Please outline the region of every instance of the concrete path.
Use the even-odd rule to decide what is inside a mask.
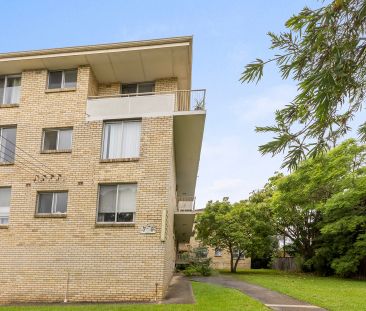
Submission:
[[[230,277],[219,275],[221,276],[203,277],[192,277],[191,280],[195,281],[215,284],[222,285],[222,286],[236,289],[261,302],[269,308],[273,310],[282,311],[320,311],[325,309],[315,306],[309,304],[305,302],[300,301],[288,296],[259,286],[240,281]]]
[[[184,276],[180,275],[174,275],[169,286],[167,294],[165,298],[162,302],[164,304],[193,304],[196,302],[195,301],[191,284],[190,280]]]

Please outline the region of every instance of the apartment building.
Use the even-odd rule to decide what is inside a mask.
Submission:
[[[205,118],[205,90],[191,90],[192,44],[191,36],[165,39],[0,54],[0,304],[25,302],[138,301],[150,301],[161,300],[165,294],[174,270],[177,244],[188,242],[192,234],[195,189]]]

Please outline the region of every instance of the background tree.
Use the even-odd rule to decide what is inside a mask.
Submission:
[[[229,252],[231,259],[231,272],[236,272],[237,266],[240,259],[243,255],[251,256],[253,254],[259,256],[263,255],[268,247],[272,234],[269,217],[270,217],[270,210],[264,211],[263,208],[247,201],[243,201],[239,203],[231,204],[227,198],[222,201],[208,202],[204,212],[198,215],[195,228],[197,233],[197,238],[204,244],[215,248],[218,247]]]
[[[328,272],[335,271],[339,274],[346,275],[346,271],[350,273],[355,272],[361,259],[366,255],[360,248],[365,231],[365,224],[366,218],[364,202],[364,193],[361,189],[364,184],[365,172],[365,147],[357,145],[354,140],[348,140],[327,153],[313,159],[306,160],[292,173],[277,180],[276,183],[277,187],[273,195],[272,206],[275,220],[280,233],[285,234],[292,242],[292,249],[305,260],[305,268],[317,270],[321,272]],[[349,262],[348,267],[344,262],[352,255],[355,259]]]
[[[282,167],[294,169],[307,155],[314,156],[334,146],[337,140],[350,130],[350,122],[356,113],[360,113],[365,100],[366,80],[366,0],[334,0],[318,9],[311,9],[306,7],[299,13],[290,18],[285,25],[289,31],[279,34],[269,33],[272,42],[271,48],[279,51],[273,58],[266,60],[258,59],[254,62],[246,66],[241,78],[242,82],[258,81],[262,78],[264,65],[272,62],[276,63],[284,79],[291,78],[297,81],[298,95],[284,108],[276,112],[276,124],[272,126],[256,127],[257,132],[271,132],[275,134],[274,140],[258,147],[263,154],[269,153],[273,155],[287,151]],[[362,139],[366,141],[366,122],[360,125],[359,130]]]

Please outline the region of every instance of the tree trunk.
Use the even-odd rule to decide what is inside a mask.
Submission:
[[[237,266],[241,256],[242,256],[242,253],[239,253],[239,255],[236,260],[235,263],[234,267],[234,271],[232,272],[236,273],[237,269]]]
[[[236,269],[234,267],[234,262],[233,264],[234,259],[233,256],[233,252],[231,248],[230,249],[230,269],[231,273],[235,273],[236,271]]]

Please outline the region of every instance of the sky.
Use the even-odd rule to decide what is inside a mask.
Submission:
[[[239,79],[245,65],[258,57],[265,59],[273,55],[273,51],[269,50],[270,42],[267,31],[278,32],[285,30],[284,23],[292,15],[298,12],[306,5],[313,7],[320,5],[318,1],[287,0],[225,1],[201,1],[195,0],[173,1],[86,0],[41,1],[11,0],[2,6],[0,52],[7,52],[81,45],[106,43],[159,38],[188,35],[193,35],[193,66],[192,89],[207,88],[207,99],[206,103],[207,115],[196,194],[196,208],[203,208],[208,200],[217,200],[228,196],[232,202],[247,198],[251,191],[261,188],[267,180],[281,165],[282,157],[261,156],[257,147],[271,139],[270,135],[254,133],[255,125],[268,125],[273,123],[274,111],[288,103],[296,93],[296,85],[290,80],[283,81],[275,66],[266,67],[264,80],[258,84],[240,84]]]

